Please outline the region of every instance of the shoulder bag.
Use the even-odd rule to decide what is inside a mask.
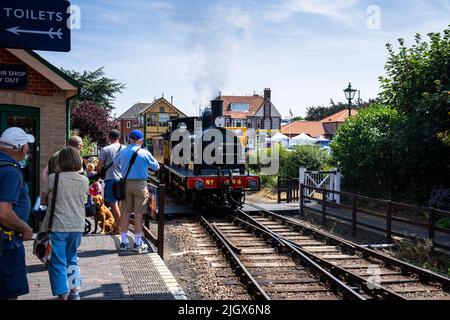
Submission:
[[[130,161],[128,169],[126,174],[125,177],[113,184],[112,188],[113,194],[116,200],[118,201],[122,201],[126,198],[126,194],[125,189],[126,181],[130,172],[131,168],[134,164],[139,152],[140,148],[133,154],[133,155]]]
[[[113,159],[111,159],[111,163],[107,166],[103,166],[98,175],[101,180],[105,180],[107,171],[114,165],[114,163]],[[120,147],[117,153],[117,155],[121,151],[123,146],[121,144]]]
[[[52,247],[50,237],[50,233],[52,232],[54,215],[56,202],[59,177],[60,173],[56,173],[55,178],[53,193],[49,214],[48,231],[39,233],[34,241],[33,248],[33,253],[41,262],[45,264],[49,262],[51,258]]]

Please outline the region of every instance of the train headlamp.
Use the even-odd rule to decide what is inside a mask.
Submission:
[[[196,179],[194,183],[194,186],[196,190],[202,190],[204,187],[204,182],[202,180],[198,179]]]

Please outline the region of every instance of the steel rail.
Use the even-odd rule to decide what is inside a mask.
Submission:
[[[267,217],[271,217],[295,229],[299,229],[306,234],[312,235],[314,238],[319,239],[338,246],[344,251],[342,252],[358,253],[362,254],[363,258],[370,258],[382,261],[387,267],[394,267],[400,269],[401,273],[405,275],[416,275],[419,277],[419,281],[423,283],[433,284],[438,283],[442,285],[442,289],[447,292],[450,292],[450,279],[440,275],[405,262],[382,254],[373,250],[340,238],[325,232],[309,228],[290,218],[285,217],[253,204],[247,204],[257,209]]]
[[[397,294],[391,290],[384,288],[374,282],[372,289],[367,286],[372,284],[362,277],[343,268],[335,265],[318,256],[303,249],[296,243],[286,239],[272,231],[249,215],[241,210],[237,212],[253,223],[259,226],[284,242],[291,245],[303,254],[321,266],[327,269],[330,273],[334,274],[336,273],[349,284],[356,287],[367,295],[372,298],[383,297],[384,299],[395,300],[406,300],[402,296]]]
[[[270,296],[264,290],[258,283],[233,250],[226,239],[225,240],[219,231],[205,218],[200,214],[198,214],[201,223],[213,238],[220,247],[223,253],[228,257],[230,264],[238,277],[242,280],[241,281],[253,295],[257,300],[262,299],[267,300],[271,300]]]
[[[231,214],[230,218],[247,228],[249,228],[254,232],[258,233],[271,239],[273,243],[278,243],[278,246],[288,250],[292,257],[295,257],[297,261],[298,261],[310,271],[321,278],[331,289],[335,293],[341,293],[347,298],[353,300],[368,300],[353,289],[344,283],[311,259],[300,250],[299,250],[289,242],[283,240],[277,235],[263,227],[262,228],[241,219]],[[243,212],[236,208],[235,212]]]

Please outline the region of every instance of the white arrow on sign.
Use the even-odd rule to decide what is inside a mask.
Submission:
[[[5,30],[7,31],[20,36],[20,33],[39,34],[47,35],[52,39],[54,39],[55,36],[59,38],[60,39],[62,39],[63,33],[62,35],[62,31],[61,27],[58,31],[54,31],[53,32],[54,28],[52,28],[48,31],[44,31],[30,30],[20,29],[20,26],[16,26],[18,27],[15,27],[7,29]]]

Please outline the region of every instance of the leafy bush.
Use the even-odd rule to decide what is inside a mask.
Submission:
[[[308,145],[301,145],[303,146],[298,146],[292,151],[285,154],[286,158],[281,161],[280,166],[280,176],[285,176],[289,177],[298,178],[299,176],[299,168],[304,167],[308,170],[313,170],[315,171],[323,169],[327,164],[330,158],[328,152],[322,149],[318,146]]]
[[[84,157],[89,156],[94,154],[95,148],[95,142],[93,142],[91,138],[87,135],[83,137],[82,136],[83,143],[83,147],[81,151],[81,156]],[[80,136],[80,134],[78,130],[71,130],[71,136]]]
[[[357,116],[350,119],[342,126],[331,145],[334,158],[338,164],[345,178],[343,182],[347,190],[377,196],[390,198],[407,183],[400,173],[402,165],[399,155],[401,148],[399,144],[399,132],[405,121],[404,117],[392,107],[377,105],[371,107],[363,110]]]

